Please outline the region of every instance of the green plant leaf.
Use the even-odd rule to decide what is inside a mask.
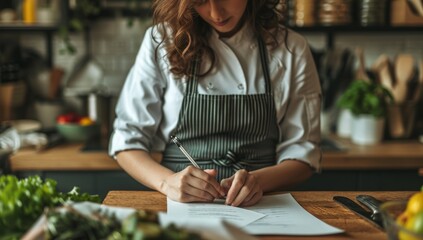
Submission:
[[[378,83],[360,80],[356,80],[351,83],[343,94],[342,94],[337,103],[338,107],[350,110],[354,115],[367,114],[377,117],[383,117],[386,112],[387,105],[391,103],[393,99],[392,95],[389,90],[384,87]]]
[[[85,201],[100,202],[100,199],[98,195],[90,195],[86,193],[80,193],[78,188],[73,189],[70,193],[61,193],[56,190],[57,182],[51,179],[42,180],[39,176],[32,176],[23,179],[19,179],[15,176],[11,175],[4,175],[0,177],[0,236],[10,236],[10,239],[14,239],[15,236],[23,235],[33,224],[46,208],[58,206],[67,201]]]

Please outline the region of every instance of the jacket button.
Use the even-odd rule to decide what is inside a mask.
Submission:
[[[244,90],[244,88],[243,84],[239,84],[238,87],[239,90]]]
[[[206,90],[215,90],[214,85],[210,82],[209,82],[206,88],[208,89]]]

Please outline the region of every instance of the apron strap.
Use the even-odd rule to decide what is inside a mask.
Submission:
[[[234,171],[235,172],[241,169],[244,169],[245,167],[243,162],[239,161],[236,155],[232,150],[228,150],[228,151],[224,159],[212,159],[213,163],[214,163],[217,165],[227,167],[232,167]]]
[[[199,64],[200,60],[198,59],[201,57],[197,56],[193,61],[191,64],[191,75],[188,80],[187,89],[187,93],[192,93],[197,94],[198,92],[198,72]]]
[[[261,59],[261,63],[263,74],[265,79],[266,87],[266,93],[271,93],[271,80],[268,67],[268,54],[266,46],[262,38],[260,37],[258,37],[259,50]]]

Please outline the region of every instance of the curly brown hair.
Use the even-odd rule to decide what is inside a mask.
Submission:
[[[200,74],[202,76],[207,74],[213,67],[215,63],[215,55],[213,50],[208,43],[208,39],[211,33],[211,26],[202,19],[195,11],[193,7],[193,0],[153,0],[153,23],[158,29],[162,37],[156,49],[156,57],[159,46],[165,44],[167,54],[171,67],[170,71],[177,76],[189,76],[191,62],[199,55],[208,58],[211,64],[208,70]],[[284,42],[287,38],[287,32],[284,23],[284,17],[283,13],[286,5],[284,0],[248,0],[245,16],[246,22],[251,24],[256,35],[262,37],[266,44],[272,47],[279,45],[279,37],[282,31],[284,34]]]

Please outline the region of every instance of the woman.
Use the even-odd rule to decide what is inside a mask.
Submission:
[[[249,206],[257,203],[265,192],[287,189],[306,180],[319,168],[321,155],[319,146],[320,138],[320,85],[310,51],[304,38],[283,27],[278,0],[158,0],[153,2],[154,26],[147,31],[134,66],[129,73],[116,108],[117,117],[114,125],[115,129],[111,139],[110,154],[116,158],[121,167],[139,182],[166,195],[171,199],[182,202],[208,202],[226,195],[226,204],[234,206]],[[169,137],[174,134],[202,168],[194,168],[176,145],[171,143]],[[152,152],[163,152],[161,163],[152,157]]]

